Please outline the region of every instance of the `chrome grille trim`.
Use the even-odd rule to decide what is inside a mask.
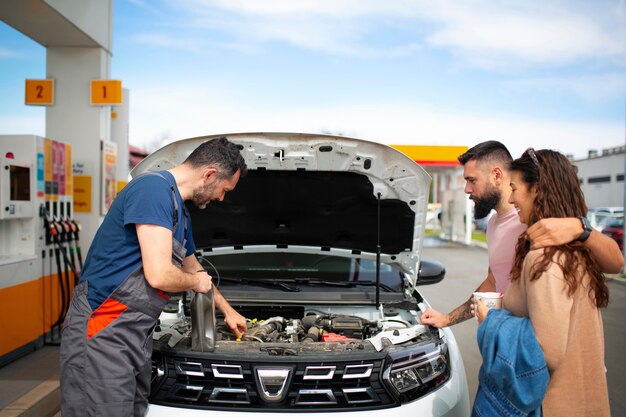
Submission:
[[[299,390],[295,401],[295,405],[334,405],[338,403],[335,396],[331,389],[302,389]],[[307,401],[305,397],[308,396],[314,397],[320,396],[326,396],[327,400],[325,401],[311,400]]]
[[[380,400],[378,396],[374,390],[370,387],[364,387],[362,388],[343,388],[342,391],[346,400],[349,404],[361,404],[377,402]],[[354,394],[366,394],[370,399],[350,399],[351,395],[353,397],[357,396]]]
[[[149,403],[166,406],[207,410],[232,410],[254,413],[258,412],[307,411],[317,408],[329,412],[380,409],[398,406],[399,402],[388,393],[379,376],[385,366],[384,358],[365,358],[354,360],[309,361],[281,359],[261,362],[231,357],[225,359],[199,358],[173,355],[162,359],[165,376],[152,385]],[[184,375],[175,371],[177,362],[202,363],[203,377]],[[327,377],[331,371],[330,366],[336,367],[332,378],[324,380],[304,379],[307,367],[312,368],[308,372],[308,377]],[[373,367],[369,377],[343,379],[345,369],[350,377],[367,373],[371,363]],[[191,368],[183,366],[186,371],[199,371],[199,365]],[[186,385],[197,386],[196,390],[187,390]],[[416,359],[416,355],[404,359]]]
[[[198,362],[179,361],[175,361],[175,367],[176,373],[180,375],[193,376],[197,376],[201,377],[205,376],[203,364]]]
[[[244,379],[243,372],[241,365],[212,364],[211,363],[211,368],[213,372],[213,376],[216,378],[237,379]],[[231,372],[236,370],[236,373]]]
[[[216,403],[239,404],[250,404],[250,398],[248,392],[245,388],[235,388],[219,387],[215,387],[212,391],[209,398],[209,402]],[[245,400],[236,400],[231,398],[223,399],[218,398],[223,394],[229,395],[227,394],[243,395],[245,398]]]
[[[368,378],[370,377],[374,366],[373,364],[364,364],[362,365],[348,365],[344,368],[343,379],[349,379]],[[362,368],[364,370],[360,373],[349,373],[352,372],[357,371]]]
[[[336,370],[336,366],[306,366],[304,373],[303,380],[331,380],[333,377]]]
[[[167,395],[168,398],[180,400],[181,399],[187,401],[198,401],[199,398],[205,386],[190,385],[184,384],[174,384],[171,389]],[[181,392],[185,392],[185,394],[181,394]],[[185,395],[188,393],[189,395]]]

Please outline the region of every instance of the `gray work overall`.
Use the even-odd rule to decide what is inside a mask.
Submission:
[[[163,292],[150,286],[145,277],[142,266],[130,274],[94,312],[88,301],[88,282],[84,281],[76,287],[62,330],[62,340],[60,352],[61,374],[61,404],[63,417],[103,416],[110,417],[143,416],[147,408],[150,389],[151,369],[152,335],[159,316],[168,298]],[[184,237],[182,244],[173,238],[172,263],[180,267],[186,254],[187,218],[183,207]],[[174,188],[170,184],[174,206],[174,234],[177,226],[178,208]]]

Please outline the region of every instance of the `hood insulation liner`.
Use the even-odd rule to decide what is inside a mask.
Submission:
[[[223,202],[212,201],[203,211],[189,204],[196,246],[200,249],[254,245],[296,245],[347,249],[364,252],[376,252],[377,239],[377,199],[373,191],[373,186],[367,176],[353,172],[283,171],[249,170],[233,191],[227,194]],[[393,199],[387,199],[380,202],[381,220],[380,229],[381,254],[395,254],[412,250],[415,214],[404,201]]]

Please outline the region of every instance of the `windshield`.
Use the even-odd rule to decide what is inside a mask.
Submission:
[[[220,278],[237,278],[247,280],[265,280],[272,281],[277,280],[295,283],[305,283],[309,281],[323,281],[337,283],[367,283],[376,281],[376,264],[375,260],[314,254],[278,253],[245,253],[237,254],[206,256],[198,257],[208,273],[216,277],[213,268],[207,261],[214,265]],[[381,263],[380,270],[380,283],[396,291],[402,291],[402,271],[390,265]]]

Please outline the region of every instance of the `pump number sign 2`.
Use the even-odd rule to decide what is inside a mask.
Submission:
[[[54,80],[50,79],[27,79],[25,87],[25,105],[54,105]]]
[[[91,84],[90,105],[122,105],[122,82],[119,80],[92,80]]]

